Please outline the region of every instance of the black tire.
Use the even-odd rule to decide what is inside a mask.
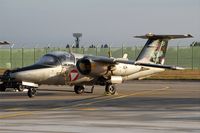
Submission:
[[[30,98],[31,98],[35,96],[37,92],[36,88],[29,88],[27,94]]]
[[[24,87],[21,85],[19,85],[17,89],[20,93],[21,92],[24,90]]]
[[[1,92],[5,92],[6,88],[4,84],[0,84],[0,90]]]
[[[107,84],[105,88],[105,92],[108,94],[113,95],[116,93],[116,87],[115,86],[111,84]]]
[[[84,93],[84,88],[85,90],[84,86],[74,86],[74,90],[76,94],[80,94]]]

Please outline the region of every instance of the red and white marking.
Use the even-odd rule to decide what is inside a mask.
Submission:
[[[74,69],[70,71],[68,77],[69,75],[69,80],[72,81],[74,81],[78,79],[79,75],[78,71],[75,69]]]

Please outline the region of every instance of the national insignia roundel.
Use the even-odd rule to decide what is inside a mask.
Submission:
[[[68,77],[69,75],[69,80],[72,81],[74,81],[78,79],[79,75],[78,71],[75,69],[74,69],[70,71]]]

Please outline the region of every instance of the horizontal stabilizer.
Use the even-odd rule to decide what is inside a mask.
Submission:
[[[148,34],[140,36],[134,36],[135,38],[150,39],[172,39],[187,38],[192,38],[193,36],[189,34],[183,35],[157,35],[150,33],[148,33]]]

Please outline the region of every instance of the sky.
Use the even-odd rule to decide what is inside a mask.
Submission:
[[[46,45],[62,47],[66,46],[66,44],[74,44],[74,39],[72,35],[75,32],[79,32],[83,34],[80,44],[86,46],[93,44],[97,45],[106,44],[110,44],[111,46],[134,45],[145,42],[132,37],[136,35],[143,35],[150,32],[156,34],[185,34],[189,33],[193,35],[194,39],[182,40],[176,43],[184,43],[194,41],[200,41],[200,0],[0,0],[0,40],[6,40],[11,42],[20,47],[42,47]]]

